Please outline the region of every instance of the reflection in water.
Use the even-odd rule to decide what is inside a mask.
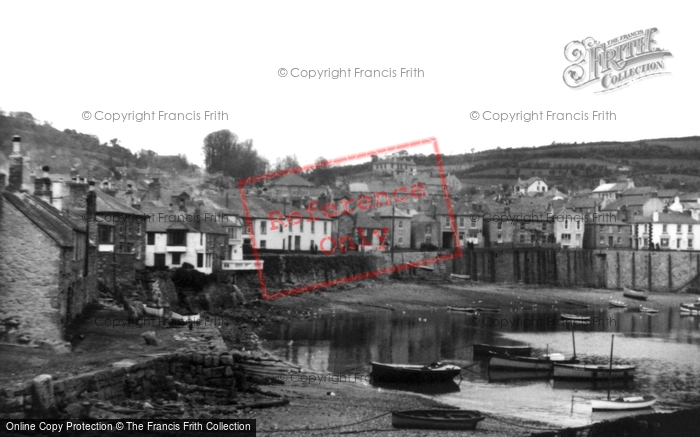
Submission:
[[[424,364],[441,361],[459,365],[464,368],[460,391],[435,393],[433,397],[452,405],[546,421],[563,426],[583,425],[592,422],[590,399],[606,395],[607,385],[558,381],[524,372],[523,378],[505,372],[489,373],[486,359],[475,361],[471,350],[474,343],[506,345],[532,345],[534,355],[550,351],[573,355],[571,328],[559,320],[559,312],[552,310],[527,311],[505,309],[499,314],[473,315],[439,310],[363,314],[356,313],[319,317],[270,328],[263,336],[267,342],[265,346],[277,355],[318,372],[369,374],[369,361],[403,364]],[[576,355],[586,364],[608,364],[611,333],[615,334],[615,364],[632,364],[637,366],[637,377],[631,384],[613,384],[613,395],[647,393],[657,396],[656,410],[666,411],[700,404],[700,317],[681,317],[677,308],[663,308],[654,316],[645,315],[635,309],[602,309],[578,310],[577,314],[593,317],[590,325],[575,327]]]

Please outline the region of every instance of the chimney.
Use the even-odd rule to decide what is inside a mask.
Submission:
[[[7,191],[12,192],[17,192],[21,191],[23,182],[23,158],[21,154],[21,140],[20,136],[15,135],[12,140],[13,144],[13,152],[9,157],[10,161],[9,170],[9,179],[7,187]]]
[[[42,169],[43,173],[43,177],[39,178],[35,178],[34,183],[34,194],[46,202],[51,204],[53,199],[52,192],[52,184],[51,180],[49,176],[50,166],[43,166]]]
[[[168,212],[171,213],[173,212],[173,205],[174,204],[170,203],[168,208]]]
[[[78,176],[78,174],[77,170],[73,167],[71,167],[70,172],[70,174],[71,180],[75,180]]]
[[[659,220],[659,213],[658,211],[654,211],[652,215],[652,221],[654,222],[658,222]]]
[[[651,198],[657,198],[658,196],[658,192],[656,191],[652,191],[650,194]]]

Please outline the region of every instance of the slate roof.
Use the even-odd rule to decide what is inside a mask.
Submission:
[[[642,206],[654,198],[646,196],[626,196],[613,201],[601,209],[604,211],[616,211],[625,206]]]
[[[360,210],[350,215],[354,217],[354,224],[355,228],[372,229],[380,229],[384,226],[365,212]]]
[[[602,199],[598,198],[586,198],[576,197],[569,200],[565,205],[568,208],[594,208],[602,202]]]
[[[113,213],[137,215],[144,215],[141,211],[135,209],[116,198],[100,190],[95,190],[96,196],[96,213]]]
[[[269,185],[272,187],[278,186],[307,187],[312,187],[313,184],[298,175],[294,173],[289,173],[281,177],[275,179],[271,181]]]
[[[435,223],[438,222],[434,219],[424,214],[417,214],[412,217],[412,223]]]
[[[671,212],[667,213],[658,213],[658,221],[653,221],[653,215],[643,216],[635,216],[631,217],[631,222],[640,223],[658,223],[681,224],[700,224],[700,221],[693,219],[691,215],[683,213],[677,212]]]
[[[73,234],[77,232],[85,233],[85,228],[84,224],[75,222],[64,216],[55,208],[37,197],[36,196],[24,193],[19,195],[5,191],[2,194],[4,198],[51,238],[61,247],[73,247],[74,243]]]
[[[647,195],[651,193],[656,190],[652,187],[636,187],[632,188],[629,188],[619,193],[623,196],[642,196]]]

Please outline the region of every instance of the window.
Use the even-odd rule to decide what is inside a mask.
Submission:
[[[212,266],[212,259],[213,257],[211,253],[207,253],[205,256],[205,267],[207,268],[211,268]]]
[[[299,228],[301,233],[305,232],[304,231],[304,220],[302,219],[299,224],[300,227]]]
[[[446,216],[445,219],[445,227],[450,227],[450,221],[449,216]]]
[[[601,246],[605,246],[605,239],[602,235],[599,240],[599,245]]]
[[[617,245],[621,245],[622,243],[622,237],[619,237],[618,235],[617,240]]]
[[[464,232],[459,232],[459,240],[462,241],[464,240]]]
[[[114,244],[114,228],[110,226],[98,226],[98,244]]]
[[[525,243],[525,234],[520,234],[520,243]]]
[[[460,228],[464,228],[465,226],[465,221],[464,217],[459,217],[459,226]]]
[[[148,232],[147,235],[147,244],[150,245],[155,245],[155,233],[153,232]]]
[[[425,243],[430,244],[432,244],[432,236],[429,234],[425,236]]]
[[[668,247],[669,245],[669,239],[667,238],[662,238],[661,237],[660,242],[661,247]]]
[[[260,222],[260,233],[263,235],[265,235],[267,230],[266,225],[267,227],[267,221],[264,220]]]
[[[168,230],[167,233],[167,246],[186,246],[187,231],[181,230]]]
[[[403,244],[403,236],[399,236],[398,239],[398,244],[401,245]]]
[[[204,240],[203,242],[204,234],[205,233],[200,233],[200,246],[204,245]]]
[[[581,222],[582,221],[578,220],[576,222],[576,229],[579,230],[581,229]]]
[[[497,230],[502,230],[503,226],[503,222],[499,221],[497,223]]]
[[[691,224],[692,225],[688,225],[688,233],[691,234],[693,233],[693,227],[695,227]]]
[[[172,260],[171,264],[176,265],[180,265],[181,263],[181,254],[179,253],[172,253]]]
[[[693,249],[693,238],[688,238],[688,249]]]
[[[677,239],[676,242],[676,248],[680,249],[681,247],[681,239]]]
[[[677,226],[677,233],[682,233],[683,231],[683,226],[685,225],[680,224],[678,225]]]
[[[266,247],[266,240],[261,240],[260,243],[260,247],[261,249],[265,249]]]
[[[525,230],[526,226],[525,222],[521,222],[520,225],[520,230]]]
[[[235,227],[226,227],[229,239],[238,239],[240,238],[239,233],[239,228]]]
[[[249,229],[247,225],[248,224],[244,224],[242,231],[243,236],[244,235],[248,235],[249,233]]]
[[[471,220],[471,224],[470,225],[472,229],[477,228],[477,220],[472,218]]]
[[[327,229],[327,225],[328,223],[324,221],[323,226],[323,230],[324,234],[328,234]]]
[[[561,237],[562,241],[567,242],[569,242],[571,239],[571,234],[562,234]]]
[[[425,233],[428,234],[432,234],[432,225],[430,224],[426,224],[425,227]]]
[[[310,230],[311,234],[314,234],[315,232],[315,221],[312,221],[310,225]]]
[[[543,222],[541,228],[544,231],[548,230],[547,229],[547,223],[545,222]]]
[[[204,254],[200,253],[198,254],[197,255],[197,268],[201,268],[204,267]]]
[[[599,231],[600,233],[604,233],[605,232],[605,228],[604,225],[600,225],[599,227]]]
[[[568,220],[565,220],[564,225],[564,229],[567,230],[569,229],[569,224]]]
[[[500,234],[497,234],[497,241],[498,243],[502,243],[502,234],[498,233]]]
[[[668,225],[664,224],[662,226],[662,231],[663,233],[667,233],[667,226]]]
[[[398,224],[398,228],[401,229],[403,229],[403,220],[399,220]]]

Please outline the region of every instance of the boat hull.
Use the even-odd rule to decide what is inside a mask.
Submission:
[[[623,294],[623,296],[634,299],[639,300],[647,300],[648,296],[648,294],[644,292],[637,291],[625,288]]]
[[[694,303],[690,304],[682,304],[680,305],[680,309],[681,313],[687,314],[696,315],[700,314],[700,307],[697,303]]]
[[[412,410],[410,411],[402,411],[392,412],[392,425],[397,428],[427,429],[446,430],[474,430],[479,422],[485,418],[479,411],[459,410]]]
[[[652,396],[642,396],[644,397],[624,398],[619,398],[615,400],[591,400],[591,405],[593,410],[613,410],[617,411],[622,410],[634,410],[648,408],[652,406],[656,402],[656,398]]]
[[[603,380],[614,379],[628,380],[634,378],[635,366],[613,366],[611,371],[608,366],[565,364],[553,363],[553,374],[554,378],[569,379]]]
[[[491,354],[489,360],[489,368],[519,370],[542,370],[551,371],[554,363],[569,364],[578,364],[579,360],[574,358],[566,360],[552,360],[540,358],[511,356],[507,354]]]
[[[612,300],[610,301],[609,302],[610,306],[616,308],[626,308],[628,305],[625,303],[620,301]]]
[[[394,383],[414,384],[437,383],[447,383],[453,381],[454,378],[460,374],[461,370],[458,366],[450,365],[444,365],[436,367],[415,365],[401,365],[387,364],[371,362],[372,372],[372,381],[379,383],[385,382]]]
[[[583,323],[589,323],[591,319],[589,316],[582,316],[567,314],[561,314],[560,316],[562,320],[570,321],[574,322]]]
[[[478,310],[475,308],[468,308],[450,307],[448,305],[448,310],[450,311],[461,312],[474,313]]]
[[[497,346],[485,344],[473,344],[473,351],[475,356],[488,356],[492,352],[502,354],[507,354],[513,356],[522,356],[529,357],[532,352],[532,347],[528,346]]]

